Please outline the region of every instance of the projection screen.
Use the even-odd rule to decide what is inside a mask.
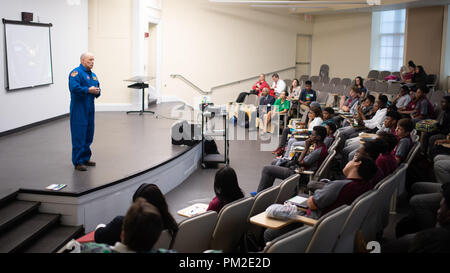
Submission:
[[[6,90],[14,90],[44,85],[53,84],[51,45],[51,39],[50,30],[51,24],[31,23],[7,20],[3,19],[5,38],[5,51],[7,75]]]

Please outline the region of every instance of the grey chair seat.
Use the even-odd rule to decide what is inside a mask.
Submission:
[[[224,252],[231,252],[235,251],[243,233],[248,230],[248,216],[254,202],[254,197],[246,197],[248,198],[243,198],[228,204],[222,208],[218,215],[218,219],[211,238],[210,249],[221,250]]]
[[[310,242],[314,232],[314,227],[304,226],[299,228],[285,234],[268,243],[264,249],[264,253],[304,253]]]
[[[350,213],[344,224],[342,231],[340,233],[333,252],[340,253],[351,253],[354,251],[354,247],[355,237],[357,232],[360,228],[363,221],[373,203],[374,203],[378,193],[377,191],[370,191],[357,198],[352,204],[352,208]]]
[[[314,233],[312,238],[305,252],[308,253],[331,253],[340,233],[341,230],[351,210],[351,206],[344,205],[340,207],[335,209],[322,216],[314,226]]]
[[[207,211],[207,212],[194,216],[190,218],[186,219],[179,223],[179,229],[174,239],[174,242],[172,248],[181,253],[200,253],[208,249],[209,249],[211,237],[215,226],[217,221],[218,216],[217,212],[213,211]]]

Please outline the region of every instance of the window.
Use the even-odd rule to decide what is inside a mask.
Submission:
[[[393,71],[399,71],[403,63],[404,37],[406,9],[394,10],[378,12],[372,12],[372,32],[370,68],[375,70],[384,71],[382,70]]]

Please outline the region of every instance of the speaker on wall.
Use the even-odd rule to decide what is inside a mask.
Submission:
[[[33,20],[33,13],[25,12],[21,12],[22,21],[27,22],[32,22]]]

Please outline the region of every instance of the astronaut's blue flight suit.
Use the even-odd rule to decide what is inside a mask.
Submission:
[[[70,121],[72,145],[72,162],[75,166],[83,164],[90,160],[91,154],[90,145],[92,144],[94,133],[94,118],[95,112],[94,99],[100,96],[100,94],[96,95],[88,93],[89,87],[99,87],[99,83],[96,75],[92,71],[88,70],[82,65],[80,66],[71,71],[69,75],[69,87],[71,95],[70,112]]]

